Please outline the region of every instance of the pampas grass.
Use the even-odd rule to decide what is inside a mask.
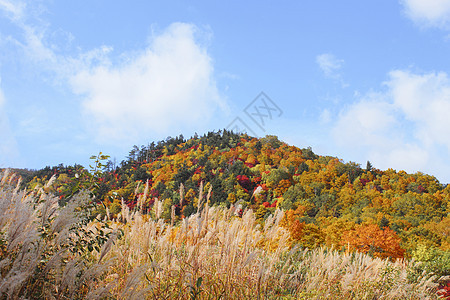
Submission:
[[[125,235],[106,256],[119,257],[119,261],[125,262],[115,273],[123,289],[129,289],[129,275],[136,281],[136,271],[142,279],[136,290],[146,290],[146,297],[152,299],[187,299],[192,296],[194,290],[198,299],[233,299],[237,298],[260,299],[274,299],[282,297],[291,299],[436,299],[431,290],[437,286],[433,283],[434,277],[424,272],[415,282],[408,279],[409,270],[414,266],[415,262],[405,261],[393,262],[370,257],[361,253],[348,254],[322,249],[310,251],[306,249],[290,248],[289,235],[279,224],[283,214],[279,210],[265,222],[264,227],[259,226],[252,211],[245,211],[241,219],[233,216],[233,208],[227,209],[213,207],[209,208],[205,207],[202,211],[183,220],[179,226],[173,227],[160,220],[147,220],[138,213],[133,214],[132,221],[124,226]]]
[[[225,208],[209,207],[210,189],[207,196],[198,195],[198,212],[177,222],[173,208],[170,222],[160,219],[163,202],[155,201],[153,209],[153,219],[138,210],[133,212],[123,203],[118,219],[113,221],[93,219],[87,222],[88,211],[85,204],[91,200],[86,193],[79,193],[64,207],[59,207],[56,199],[42,190],[37,195],[17,190],[10,179],[11,174],[0,176],[0,272],[2,279],[0,285],[0,298],[97,299],[320,299],[435,299],[436,278],[427,273],[410,275],[416,263],[407,260],[392,262],[357,253],[342,253],[324,248],[313,250],[302,249],[291,245],[289,233],[279,225],[284,213],[278,210],[261,225],[251,210],[245,210],[240,218],[235,215],[236,207]],[[91,252],[79,247],[84,245],[97,246]],[[104,243],[95,243],[97,237],[104,237]]]
[[[89,201],[87,193],[78,193],[66,207],[59,207],[57,198],[48,194],[42,189],[37,193],[18,192],[6,178],[7,174],[3,176],[0,186],[0,244],[5,246],[0,253],[0,272],[1,276],[0,291],[0,298],[5,299],[32,298],[60,298],[65,299],[78,298],[80,291],[96,288],[92,277],[86,277],[91,268],[97,268],[96,276],[106,271],[102,266],[94,264],[90,259],[89,255],[96,256],[95,251],[90,252],[76,247],[88,243],[93,244],[93,235],[101,231],[91,229],[91,234],[80,234],[80,232],[89,232],[91,226],[96,226],[95,222],[87,223],[86,212],[83,208]],[[51,181],[46,186],[51,186]]]

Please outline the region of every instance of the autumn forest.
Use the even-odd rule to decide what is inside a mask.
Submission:
[[[130,212],[139,212],[142,216],[155,219],[155,215],[166,223],[176,227],[206,206],[224,210],[233,208],[233,218],[243,218],[249,210],[253,213],[256,223],[261,226],[280,211],[284,213],[278,224],[288,235],[287,244],[292,248],[315,250],[328,249],[342,254],[361,253],[372,258],[394,262],[398,259],[413,260],[421,263],[416,266],[416,273],[428,272],[435,275],[435,281],[450,274],[450,186],[439,182],[435,177],[418,172],[413,174],[391,169],[379,170],[368,161],[364,166],[351,162],[346,162],[336,157],[318,155],[309,147],[303,149],[283,143],[275,136],[257,138],[222,130],[186,139],[181,136],[139,147],[134,146],[125,160],[119,162],[101,153],[92,157],[91,171],[79,165],[47,167],[40,170],[10,170],[23,178],[19,186],[37,195],[42,192],[55,195],[60,206],[68,205],[82,189],[88,189],[95,205],[94,210],[99,219],[116,220],[123,219],[124,206]],[[445,282],[440,280],[441,288]]]

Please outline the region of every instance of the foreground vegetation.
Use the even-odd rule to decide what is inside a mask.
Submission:
[[[415,259],[424,263],[424,269],[440,276],[450,275],[450,185],[441,184],[434,176],[421,173],[409,174],[403,171],[375,169],[369,161],[364,168],[355,163],[343,161],[335,157],[316,155],[310,147],[301,149],[281,142],[274,135],[258,139],[224,130],[186,139],[181,136],[139,147],[134,146],[126,160],[119,163],[102,155],[94,156],[93,170],[89,172],[80,165],[48,167],[34,171],[18,170],[24,179],[21,186],[30,190],[42,188],[51,177],[54,181],[45,190],[59,197],[59,204],[67,203],[76,192],[83,188],[90,190],[92,196],[99,205],[97,209],[103,218],[108,214],[110,218],[116,218],[122,209],[122,200],[131,211],[141,210],[144,215],[151,213],[156,199],[162,202],[161,217],[167,222],[173,219],[177,223],[197,212],[199,188],[202,183],[204,195],[212,188],[210,204],[226,207],[239,206],[241,210],[251,209],[259,222],[263,222],[279,208],[286,212],[281,224],[300,247],[312,249],[327,248],[366,253],[373,257],[394,259],[399,258]],[[180,188],[184,189],[184,198],[180,199]]]
[[[381,259],[360,253],[338,251],[320,248],[311,251],[298,247],[289,230],[283,227],[284,211],[276,210],[262,221],[250,210],[241,211],[239,205],[210,207],[211,189],[204,196],[202,184],[197,197],[197,210],[189,216],[178,219],[173,205],[169,220],[162,219],[164,202],[157,200],[145,215],[142,204],[132,211],[123,201],[120,212],[113,216],[107,212],[103,220],[93,213],[99,209],[92,204],[93,193],[77,191],[64,206],[58,205],[60,199],[47,192],[52,184],[48,183],[41,188],[30,192],[18,189],[20,184],[10,175],[4,172],[0,185],[0,297],[12,299],[20,298],[73,299],[89,298],[138,299],[333,299],[436,299],[440,283],[447,279],[431,274],[414,261]],[[185,195],[181,191],[180,196],[182,202]]]

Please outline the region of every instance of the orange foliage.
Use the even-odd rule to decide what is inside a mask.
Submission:
[[[341,245],[349,248],[349,250],[354,250],[360,252],[367,253],[380,258],[403,258],[405,253],[404,249],[400,247],[400,239],[395,232],[388,228],[381,229],[375,224],[369,224],[367,225],[360,225],[355,228],[355,230],[351,230],[344,232],[342,236]]]
[[[305,223],[299,221],[298,218],[299,217],[304,215],[308,208],[306,206],[300,205],[299,205],[296,210],[287,210],[281,222],[280,221],[280,225],[288,229],[289,232],[292,240],[296,240],[298,241],[301,239],[304,227],[305,227]]]

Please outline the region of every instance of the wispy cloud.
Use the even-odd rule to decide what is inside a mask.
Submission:
[[[446,73],[436,73],[416,74],[406,70],[395,70],[389,73],[389,79],[384,85],[386,89],[377,93],[372,92],[363,96],[355,103],[344,109],[339,116],[332,131],[335,141],[342,147],[355,150],[355,155],[363,153],[380,168],[386,168],[391,167],[411,172],[420,171],[430,172],[450,182],[449,176],[443,170],[450,168],[447,158],[450,153],[450,120],[447,115],[450,110],[450,79]]]
[[[340,76],[338,72],[342,67],[344,62],[344,60],[336,58],[333,54],[327,53],[323,53],[325,54],[321,54],[316,57],[316,61],[322,71],[323,71],[326,76],[335,78],[339,76]]]
[[[66,32],[60,29],[52,32],[51,25],[41,18],[40,15],[45,9],[39,6],[38,2],[0,0],[0,9],[19,30],[19,34],[12,36],[8,36],[7,41],[27,63],[29,67],[35,67],[41,72],[48,72],[47,76],[52,75],[52,80],[60,84],[67,83],[69,78],[75,73],[99,63],[104,63],[107,59],[107,55],[112,51],[111,47],[102,45],[91,50],[83,51],[77,48],[76,55],[65,53],[59,49],[66,47],[74,38],[70,32]],[[57,34],[61,39],[58,44],[53,42],[51,38],[52,34]]]
[[[401,2],[404,7],[405,12],[408,17],[418,24],[422,26],[429,27],[436,27],[446,29],[450,29],[450,0],[401,0]]]
[[[19,1],[0,0],[0,10],[4,12],[7,16],[9,18],[16,21],[22,19],[24,14],[25,4]]]
[[[323,73],[327,77],[332,79],[340,84],[343,89],[349,86],[348,84],[344,82],[342,75],[341,70],[344,64],[344,59],[339,59],[334,55],[330,53],[325,53],[316,56],[316,62]]]

